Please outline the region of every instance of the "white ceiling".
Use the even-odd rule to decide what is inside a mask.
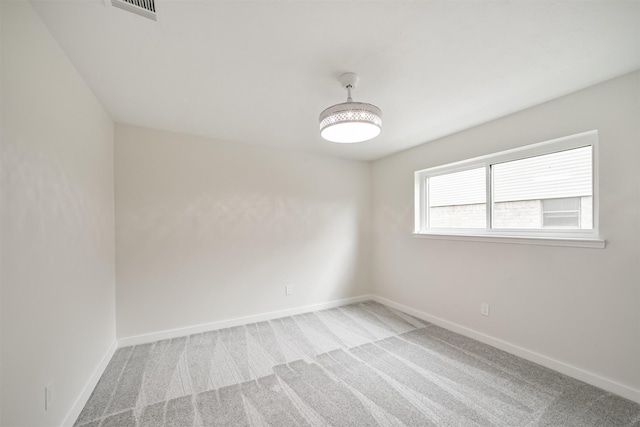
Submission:
[[[375,159],[517,111],[640,68],[640,1],[266,1],[217,1],[157,0],[158,22],[117,9],[105,0],[67,1],[31,1],[39,15],[115,121],[237,142],[308,150],[329,155],[364,160]],[[333,144],[320,139],[317,118],[322,109],[345,100],[346,94],[336,78],[346,70],[360,74],[360,82],[353,99],[374,104],[383,110],[383,132],[377,139],[359,144]]]

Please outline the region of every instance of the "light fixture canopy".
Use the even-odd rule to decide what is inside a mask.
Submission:
[[[359,102],[353,102],[351,95],[351,90],[355,88],[360,78],[354,73],[344,73],[339,80],[343,87],[347,89],[348,95],[347,102],[334,105],[324,110],[320,115],[319,119],[321,136],[328,141],[340,143],[354,143],[366,141],[376,137],[380,134],[382,127],[382,114],[379,108],[371,104]]]

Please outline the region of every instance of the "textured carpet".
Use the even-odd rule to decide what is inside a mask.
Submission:
[[[491,347],[373,302],[358,304],[215,331],[117,350],[74,426],[95,427],[306,426],[581,426],[617,426],[640,427],[640,405]]]

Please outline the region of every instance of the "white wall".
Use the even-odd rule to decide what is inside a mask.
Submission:
[[[640,211],[640,126],[640,74],[636,72],[497,120],[374,162],[372,168],[373,233],[372,278],[376,294],[428,314],[538,353],[600,376],[637,392],[640,388]],[[593,129],[600,130],[600,229],[608,244],[606,249],[595,249],[419,239],[413,238],[413,172],[418,170]],[[479,314],[481,301],[491,303],[491,315],[485,318]]]
[[[2,238],[1,275],[2,291],[1,322],[2,352],[2,426],[56,426],[61,424],[115,339],[113,161],[113,123],[26,1],[1,1],[2,56],[1,75],[2,134],[1,161],[2,173],[1,228]],[[54,401],[50,410],[44,412],[44,386],[54,381]]]
[[[206,139],[124,125],[116,125],[115,143],[117,299],[117,334],[121,338],[319,303],[361,295],[369,290],[368,262],[370,225],[370,167],[367,163]],[[294,295],[285,296],[284,287],[294,286]]]

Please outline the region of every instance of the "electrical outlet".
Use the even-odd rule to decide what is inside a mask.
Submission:
[[[481,314],[485,316],[489,316],[490,308],[490,307],[489,303],[481,303]]]
[[[45,411],[49,410],[52,406],[52,404],[54,400],[54,384],[52,381],[50,384],[45,387]]]
[[[293,286],[285,286],[285,295],[292,295],[293,293]]]

